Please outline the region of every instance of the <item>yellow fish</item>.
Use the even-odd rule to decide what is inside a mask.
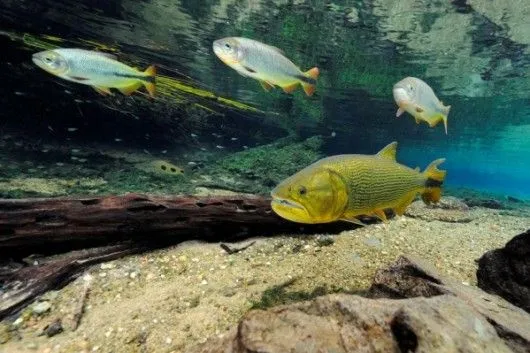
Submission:
[[[418,124],[421,120],[426,121],[431,128],[443,120],[446,135],[447,133],[447,119],[451,106],[446,106],[438,99],[430,86],[420,79],[413,77],[407,77],[394,85],[393,90],[394,99],[399,107],[395,116],[398,117],[406,111],[413,116]]]
[[[54,75],[66,80],[92,86],[101,94],[111,94],[110,88],[115,88],[119,90],[124,94],[129,95],[144,85],[150,96],[154,98],[155,90],[155,83],[156,69],[152,65],[143,72],[139,71],[116,60],[116,56],[108,53],[71,48],[62,48],[60,49],[47,50],[33,54],[32,60],[37,66]]]
[[[275,86],[279,86],[287,93],[292,93],[300,83],[306,93],[309,97],[314,93],[319,71],[317,67],[312,68],[306,72],[302,72],[297,66],[284,56],[283,51],[277,48],[251,39],[239,37],[227,37],[213,42],[213,51],[225,64],[231,67],[244,76],[253,78],[259,81],[264,89],[269,91]]]
[[[356,217],[363,215],[373,215],[386,222],[385,209],[391,209],[398,215],[402,215],[419,193],[425,203],[438,202],[441,196],[441,188],[446,172],[437,168],[446,159],[436,159],[422,173],[419,168],[413,169],[398,163],[395,158],[396,154],[397,142],[393,142],[374,155],[353,154],[332,156],[320,160],[307,167],[281,182],[271,193],[272,199],[271,206],[275,213],[289,221],[312,224],[317,223],[325,223],[341,220],[362,224]]]

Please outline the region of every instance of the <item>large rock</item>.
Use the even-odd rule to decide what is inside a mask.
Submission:
[[[479,267],[477,273],[478,286],[487,292],[499,295],[513,304],[518,306],[530,313],[530,229],[509,241],[504,248],[490,251],[485,254],[480,258],[478,263]]]
[[[239,324],[222,338],[215,338],[196,348],[193,353],[244,353],[257,352],[265,353],[354,352],[507,352],[530,352],[530,315],[505,301],[481,291],[441,277],[431,267],[413,259],[402,257],[393,266],[377,273],[370,294],[375,298],[367,298],[354,295],[338,294],[320,297],[312,301],[277,307],[266,311],[258,310],[251,311],[242,318]],[[389,295],[399,300],[377,297]]]

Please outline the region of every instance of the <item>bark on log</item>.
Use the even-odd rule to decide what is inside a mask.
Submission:
[[[0,200],[0,255],[19,255],[26,256],[32,253],[46,254],[87,247],[106,245],[125,240],[148,238],[155,242],[169,236],[168,241],[175,243],[191,239],[197,239],[217,241],[228,241],[258,235],[267,235],[284,232],[317,231],[325,228],[329,231],[351,228],[351,224],[341,223],[325,226],[307,226],[286,221],[273,213],[270,207],[270,199],[256,196],[234,197],[169,197],[130,194],[122,196],[112,196],[96,198],[56,198],[44,199]]]

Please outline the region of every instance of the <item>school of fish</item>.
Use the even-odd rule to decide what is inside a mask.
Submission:
[[[342,220],[364,225],[359,219],[360,216],[374,216],[387,223],[387,211],[391,210],[400,216],[419,194],[425,203],[438,202],[441,196],[441,188],[447,172],[437,168],[445,159],[436,159],[421,173],[418,168],[412,169],[396,161],[397,142],[393,142],[374,155],[346,154],[324,158],[306,167],[283,181],[272,190],[271,207],[276,214],[290,221],[310,224],[332,222]],[[74,48],[61,48],[34,53],[32,59],[38,67],[62,79],[90,86],[103,95],[112,94],[111,89],[117,89],[127,96],[144,86],[151,98],[155,97],[156,70],[152,64],[143,72],[118,61],[115,55],[101,52]],[[281,49],[252,39],[241,37],[227,37],[213,41],[212,51],[225,64],[244,76],[257,80],[266,91],[279,86],[285,93],[292,93],[300,85],[307,96],[312,96],[315,91],[320,71],[316,66],[304,72],[284,55]],[[447,121],[451,106],[446,106],[439,100],[430,86],[419,78],[407,77],[393,85],[392,91],[394,100],[398,107],[396,118],[406,112],[413,116],[418,124],[423,120],[432,128],[442,121],[447,135]]]

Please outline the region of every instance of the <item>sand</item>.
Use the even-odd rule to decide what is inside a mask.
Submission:
[[[191,347],[211,337],[225,334],[253,304],[260,302],[263,292],[272,287],[288,282],[287,292],[299,291],[310,292],[319,286],[329,291],[359,291],[368,288],[376,270],[392,262],[401,254],[411,254],[419,256],[430,262],[442,272],[469,285],[475,285],[476,260],[486,251],[502,246],[514,236],[530,228],[530,217],[525,213],[477,208],[473,208],[456,221],[447,221],[448,217],[440,217],[441,209],[428,216],[430,211],[419,217],[404,216],[392,219],[388,224],[376,224],[332,235],[297,237],[282,234],[276,237],[252,239],[232,246],[237,247],[256,241],[253,245],[239,253],[229,255],[216,243],[189,242],[167,249],[129,257],[92,267],[84,275],[61,290],[46,294],[45,299],[52,307],[42,315],[26,314],[23,323],[17,322],[18,328],[6,344],[0,344],[0,352],[185,352]],[[76,332],[71,329],[71,318],[88,280],[90,287],[85,313]],[[62,319],[64,332],[50,338],[39,335],[44,327],[58,318]]]

